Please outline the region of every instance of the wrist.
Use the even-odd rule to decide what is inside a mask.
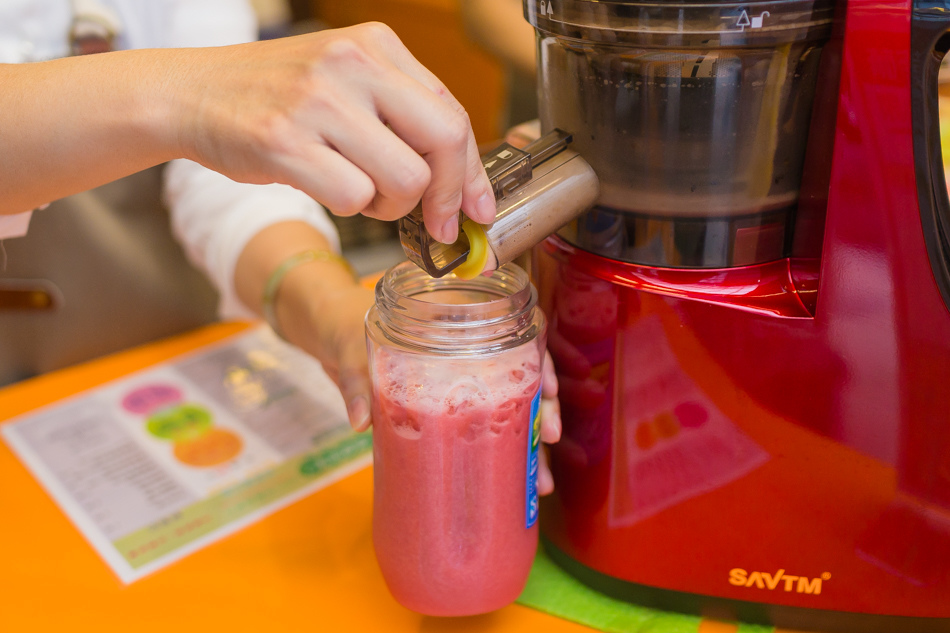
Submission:
[[[280,337],[302,345],[312,334],[312,325],[333,312],[336,299],[341,293],[358,286],[358,280],[352,268],[344,258],[327,249],[308,248],[287,257],[274,269],[264,286],[261,303],[263,316]]]
[[[148,79],[147,89],[139,91],[139,108],[143,118],[141,122],[145,132],[170,159],[177,158],[197,159],[198,113],[205,81],[202,69],[205,52],[201,49],[164,49],[153,51],[156,56],[149,58],[155,62],[140,69]]]

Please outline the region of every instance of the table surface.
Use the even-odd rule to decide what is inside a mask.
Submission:
[[[579,632],[592,630],[515,604],[485,616],[446,619],[421,616],[398,605],[387,591],[374,557],[371,539],[372,473],[369,467],[130,585],[123,585],[6,445],[0,444],[0,632],[63,630],[206,631],[513,631]],[[219,324],[0,389],[0,422],[242,331],[246,324]]]

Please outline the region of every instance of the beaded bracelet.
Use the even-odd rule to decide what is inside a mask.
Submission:
[[[276,315],[276,297],[284,277],[293,269],[300,265],[314,261],[329,262],[336,262],[343,266],[350,274],[354,280],[358,280],[356,273],[348,261],[340,255],[326,250],[308,249],[291,256],[284,260],[272,273],[265,284],[262,300],[262,310],[265,320],[279,337],[286,340],[279,327]]]

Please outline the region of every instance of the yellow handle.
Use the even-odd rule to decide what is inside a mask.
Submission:
[[[462,229],[469,240],[469,254],[465,261],[453,271],[456,276],[462,279],[471,279],[483,272],[488,260],[488,243],[486,234],[483,226],[469,219],[462,224]]]

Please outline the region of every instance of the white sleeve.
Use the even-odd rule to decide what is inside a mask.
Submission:
[[[335,227],[322,207],[307,195],[284,184],[256,185],[238,183],[189,160],[175,160],[168,164],[165,173],[165,198],[172,211],[173,230],[192,262],[207,274],[220,293],[219,314],[222,318],[250,318],[255,314],[237,298],[234,282],[234,271],[239,256],[252,237],[265,228],[282,221],[297,220],[306,222],[326,236],[335,251],[340,251],[339,239]]]
[[[256,17],[252,7],[247,0],[164,0],[170,3],[167,43],[168,47],[188,47],[221,46],[252,41],[257,39],[257,26]]]
[[[33,212],[28,210],[27,212],[5,215],[0,215],[0,240],[10,238],[21,237],[26,235],[31,217]]]
[[[301,220],[316,228],[328,239],[335,250],[339,252],[339,238],[335,227],[321,206],[302,192],[285,185],[253,185],[237,183],[190,160],[171,161],[165,171],[164,194],[171,213],[173,230],[192,262],[206,273],[220,293],[219,314],[222,318],[247,318],[255,316],[237,297],[234,282],[234,271],[239,255],[253,236],[268,226],[287,220]],[[234,0],[165,0],[170,10],[167,16],[167,36],[163,39],[168,46],[187,47],[231,44],[256,39],[256,25],[253,12],[247,2]]]

